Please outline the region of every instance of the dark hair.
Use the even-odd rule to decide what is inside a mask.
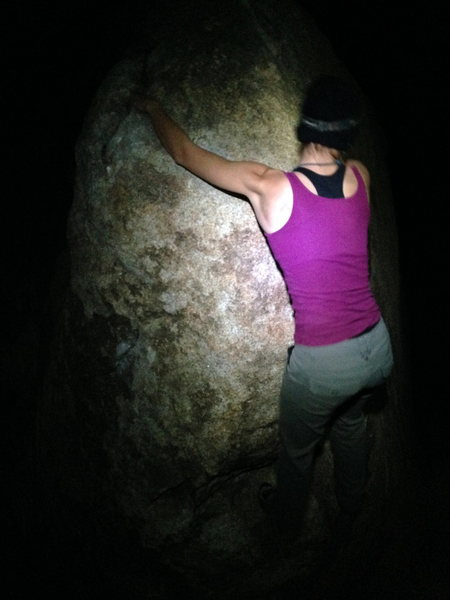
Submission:
[[[361,116],[361,103],[358,95],[351,85],[342,79],[332,76],[323,76],[317,80],[308,88],[302,109],[302,117],[297,130],[297,136],[300,142],[304,143],[313,142],[341,150],[347,150],[356,137]]]

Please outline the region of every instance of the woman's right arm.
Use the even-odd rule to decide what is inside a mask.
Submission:
[[[282,172],[260,163],[249,161],[231,161],[215,153],[209,151],[195,144],[184,131],[164,110],[157,102],[142,95],[135,100],[135,106],[148,114],[155,132],[161,143],[174,161],[202,179],[215,186],[247,197],[253,206],[256,216],[262,228],[266,230],[271,228],[271,218],[277,204],[278,189],[281,185],[285,185],[285,177]]]

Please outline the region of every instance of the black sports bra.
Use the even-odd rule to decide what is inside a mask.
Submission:
[[[341,161],[336,161],[338,168],[332,175],[324,175],[316,173],[305,167],[300,166],[295,168],[293,171],[300,172],[310,179],[318,194],[323,197],[330,198],[341,198],[344,196],[343,189],[343,183],[345,172],[345,164]]]

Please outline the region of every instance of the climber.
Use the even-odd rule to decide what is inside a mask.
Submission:
[[[300,143],[299,166],[289,173],[255,162],[231,161],[196,145],[153,98],[142,95],[134,97],[133,106],[149,115],[155,132],[164,148],[177,163],[202,179],[219,188],[245,196],[249,201],[284,277],[294,310],[295,334],[284,374],[279,404],[279,417],[281,446],[275,487],[265,482],[260,488],[260,502],[282,532],[299,532],[307,500],[315,449],[325,434],[329,434],[334,460],[336,495],[342,517],[352,520],[361,509],[367,476],[368,444],[364,408],[369,390],[383,383],[390,373],[393,362],[389,333],[370,288],[368,257],[368,228],[370,211],[368,170],[361,162],[344,158],[358,131],[361,111],[358,97],[347,82],[325,75],[308,87],[296,136]]]

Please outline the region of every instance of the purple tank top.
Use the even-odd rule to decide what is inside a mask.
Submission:
[[[282,271],[293,306],[295,318],[295,344],[317,346],[335,343],[355,336],[378,321],[380,317],[380,311],[370,289],[368,262],[368,229],[370,210],[365,185],[361,175],[356,168],[352,167],[358,183],[357,191],[351,197],[332,199],[319,196],[309,191],[294,173],[286,173],[293,190],[293,208],[288,222],[279,230],[266,236],[270,247]]]

